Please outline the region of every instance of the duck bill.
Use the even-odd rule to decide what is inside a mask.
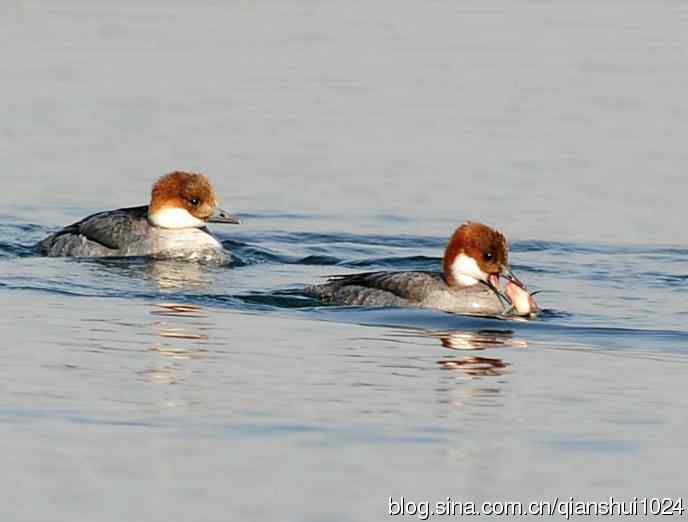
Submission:
[[[513,272],[510,266],[504,265],[501,270],[500,275],[509,281],[513,282],[514,284],[523,289],[526,289],[525,285],[519,280]]]
[[[240,220],[228,212],[224,210],[218,208],[208,217],[207,222],[212,223],[235,224],[239,224],[242,222]]]

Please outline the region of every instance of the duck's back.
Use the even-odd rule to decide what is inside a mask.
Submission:
[[[153,240],[151,236],[151,227],[147,219],[148,206],[134,207],[96,213],[66,227],[42,240],[37,246],[41,253],[48,256],[67,256],[94,257],[136,255],[139,249],[143,255]]]
[[[374,306],[405,306],[433,308],[456,313],[469,313],[491,315],[502,315],[505,311],[505,305],[490,288],[481,284],[458,288],[450,288],[440,272],[414,271],[410,272],[375,272],[333,277],[327,283],[306,288],[306,294],[319,298],[324,304]]]

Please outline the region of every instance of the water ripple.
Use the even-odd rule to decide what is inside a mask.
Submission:
[[[32,244],[49,232],[49,228],[8,218],[0,227],[0,260],[4,268],[0,287],[5,291],[30,291],[72,296],[157,300],[172,297],[188,303],[225,308],[268,311],[317,310],[317,303],[301,294],[304,285],[320,281],[330,272],[321,267],[335,267],[340,271],[404,270],[439,270],[446,238],[412,235],[263,231],[238,231],[229,237],[221,235],[223,245],[233,253],[233,260],[225,266],[207,266],[143,258],[49,259],[37,257]],[[533,289],[546,289],[538,298],[544,308],[538,323],[594,324],[602,326],[632,324],[643,327],[661,324],[672,326],[683,324],[687,306],[681,304],[682,292],[688,284],[688,249],[679,246],[611,245],[528,240],[513,241],[512,265]],[[281,282],[275,285],[273,268],[255,269],[261,265],[289,267],[294,276],[285,282],[285,269],[279,270]],[[242,270],[249,270],[252,276],[243,275]]]

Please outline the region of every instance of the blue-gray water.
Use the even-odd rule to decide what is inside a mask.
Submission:
[[[685,384],[688,367],[688,245],[685,234],[688,115],[688,11],[678,2],[333,2],[110,2],[17,0],[0,6],[1,173],[4,197],[0,205],[0,354],[3,520],[216,520],[357,521],[386,520],[388,496],[420,500],[540,500],[555,496],[591,499],[685,495],[688,424]],[[543,318],[529,322],[468,318],[427,311],[393,309],[319,308],[297,291],[327,274],[380,269],[435,269],[449,233],[466,218],[499,227],[511,240],[514,269],[539,295]],[[212,177],[223,206],[246,220],[241,227],[212,228],[238,258],[232,268],[137,260],[70,260],[37,258],[28,247],[53,229],[98,210],[145,203],[152,180],[172,169],[198,169]]]

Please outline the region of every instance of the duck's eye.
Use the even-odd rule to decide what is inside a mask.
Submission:
[[[485,253],[484,256],[485,261],[492,261],[494,256],[492,252],[489,251]]]
[[[199,205],[200,203],[200,202],[199,198],[196,198],[194,197],[189,199],[189,203],[193,206],[195,207]]]

